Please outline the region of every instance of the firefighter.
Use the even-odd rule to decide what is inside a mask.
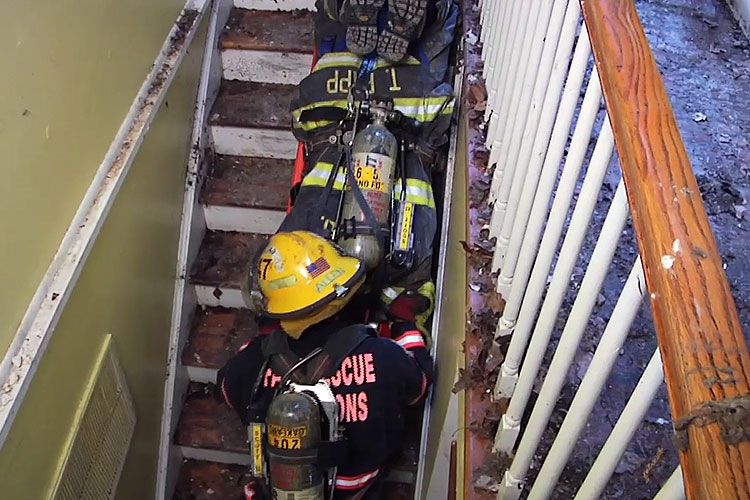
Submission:
[[[303,359],[320,347],[328,355],[326,348],[332,342],[340,349],[342,344],[348,344],[344,351],[327,357],[338,360],[330,370],[321,370],[339,405],[339,426],[343,426],[346,446],[337,448],[335,455],[329,456],[329,466],[338,466],[333,499],[358,498],[378,498],[376,485],[383,476],[386,463],[399,447],[404,429],[404,414],[407,407],[421,402],[432,380],[432,362],[423,337],[413,323],[402,322],[391,325],[393,339],[379,337],[365,324],[351,323],[360,315],[349,303],[366,278],[363,262],[347,255],[330,241],[310,232],[296,231],[272,236],[251,273],[259,285],[263,315],[266,319],[260,333],[220,370],[217,381],[226,403],[236,411],[247,426],[259,407],[263,417],[292,361],[286,359]],[[254,396],[251,387],[258,387]]]
[[[407,263],[385,258],[378,286],[381,292],[373,304],[374,321],[414,321],[423,333],[428,334],[428,320],[433,310],[435,289],[432,279],[433,243],[437,229],[437,213],[432,184],[433,168],[436,158],[446,142],[454,105],[453,88],[437,79],[429,68],[410,56],[398,67],[380,58],[372,62],[371,70],[366,76],[359,76],[366,59],[350,53],[329,52],[319,59],[312,73],[300,83],[292,103],[293,129],[295,136],[307,145],[307,169],[298,191],[291,211],[281,225],[281,231],[308,230],[329,238],[336,227],[340,194],[346,183],[344,171],[335,171],[340,152],[337,136],[341,132],[340,123],[346,117],[351,89],[354,85],[363,86],[373,96],[390,100],[409,126],[395,126],[398,138],[409,145],[398,157],[400,173],[394,180],[394,199],[411,203],[413,243]],[[401,204],[395,204],[394,217],[400,217]]]

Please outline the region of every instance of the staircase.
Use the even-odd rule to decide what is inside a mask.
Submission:
[[[258,333],[253,314],[245,308],[240,291],[241,282],[252,258],[284,218],[298,144],[291,132],[290,100],[296,84],[309,73],[314,42],[312,15],[309,9],[314,8],[311,1],[236,0],[219,40],[222,70],[221,85],[206,122],[213,145],[209,158],[208,174],[202,185],[199,199],[205,226],[200,248],[190,267],[189,284],[197,301],[187,343],[182,350],[180,369],[185,368],[189,383],[174,437],[182,462],[173,499],[178,500],[235,499],[240,497],[244,471],[249,461],[245,431],[235,413],[215,398],[209,384],[215,381],[217,371],[240,347]],[[421,412],[409,419],[414,427],[401,454],[395,459],[388,477],[386,498],[412,498],[419,452]]]

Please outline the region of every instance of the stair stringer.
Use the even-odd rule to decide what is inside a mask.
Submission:
[[[181,364],[181,355],[189,334],[197,301],[195,290],[189,283],[189,273],[207,228],[203,208],[199,201],[199,194],[208,169],[206,151],[213,148],[207,125],[208,116],[219,89],[223,71],[218,41],[233,5],[231,0],[214,0],[211,10],[197,95],[191,143],[191,153],[188,160],[178,247],[175,284],[169,338],[169,344],[163,400],[155,500],[167,500],[173,495],[183,458],[181,450],[173,444],[173,435],[179,420],[189,381],[186,368]]]

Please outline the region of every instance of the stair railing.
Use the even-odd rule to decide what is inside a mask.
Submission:
[[[500,485],[498,499],[517,499],[525,491],[529,499],[550,498],[577,441],[585,435],[588,418],[606,383],[647,293],[649,298],[658,345],[624,409],[574,498],[599,499],[665,378],[681,464],[654,498],[679,499],[750,498],[750,479],[742,465],[750,462],[750,358],[720,257],[669,100],[632,0],[480,0],[483,76],[488,92],[485,116],[490,165],[494,165],[489,200],[492,205],[490,236],[496,239],[492,268],[498,273],[497,288],[507,302],[496,332],[497,338],[511,336],[493,396],[509,401],[495,440],[495,450],[513,457]],[[532,485],[525,484],[546,429],[615,258],[623,260],[623,235],[631,215],[636,244],[627,263],[631,270],[561,426]],[[574,297],[549,363],[544,358],[565,308],[565,297]],[[606,175],[622,175],[613,196],[602,189]],[[583,251],[587,237],[599,230],[592,253]],[[534,405],[530,404],[540,373],[545,373]],[[582,255],[589,256],[583,273],[575,268]],[[601,225],[594,214],[607,212]]]

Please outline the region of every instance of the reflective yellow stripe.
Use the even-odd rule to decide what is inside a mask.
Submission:
[[[454,106],[454,98],[446,96],[438,97],[412,98],[394,98],[394,108],[409,117],[424,123],[432,121],[438,117],[452,114]]]
[[[429,183],[418,179],[408,178],[407,181],[406,200],[417,205],[427,206],[434,209],[435,205],[432,187]],[[308,186],[325,187],[331,174],[333,164],[328,162],[318,162],[314,168],[303,178],[302,186]],[[346,180],[344,171],[342,167],[334,182],[333,189],[338,190],[343,189]],[[394,197],[400,201],[401,189],[401,185],[397,183],[394,187]]]
[[[396,65],[401,66],[407,65],[408,66],[417,66],[421,64],[417,59],[410,55],[407,59],[398,63],[394,63],[390,61],[386,60],[382,58],[378,58],[374,69],[378,69],[396,66]]]
[[[406,182],[406,201],[419,205],[426,206],[433,209],[436,207],[432,187],[429,183],[416,179],[408,178]],[[400,184],[397,183],[394,187],[394,197],[398,200],[400,200],[402,188]]]
[[[316,129],[325,127],[336,123],[336,121],[331,121],[323,120],[321,121],[316,121],[296,122],[296,126],[304,131],[308,132]]]
[[[431,122],[439,116],[443,116],[452,114],[454,105],[454,99],[447,96],[442,96],[438,97],[412,98],[394,98],[394,105],[395,109],[401,112],[406,116],[417,120],[423,123]],[[343,99],[336,100],[321,101],[303,106],[292,111],[292,115],[298,127],[306,131],[312,130],[332,124],[335,122],[326,120],[300,122],[301,114],[306,111],[322,107],[331,107],[338,108],[343,110],[347,110],[347,101]]]
[[[357,68],[361,65],[362,59],[355,54],[347,52],[343,52],[339,53],[329,53],[320,58],[314,67],[313,72],[330,67],[355,67]]]
[[[325,187],[327,184],[333,167],[333,163],[323,162],[319,162],[303,179],[302,186],[308,186]],[[343,189],[345,182],[345,175],[342,167],[337,175],[333,185],[333,189],[338,190]]]
[[[323,69],[333,67],[360,67],[362,62],[362,58],[354,53],[348,52],[328,53],[320,58],[313,69],[314,72]],[[395,63],[379,57],[376,63],[374,69],[379,69],[397,66],[417,66],[421,64],[418,59],[414,58],[413,56],[409,56],[406,60],[398,63]]]

